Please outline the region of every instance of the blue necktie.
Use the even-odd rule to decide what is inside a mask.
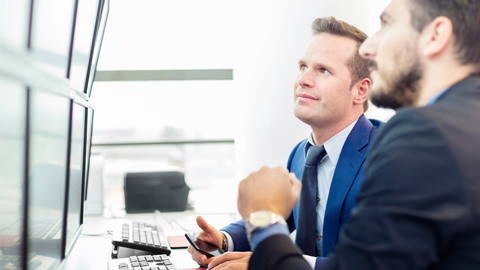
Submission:
[[[317,213],[316,209],[318,194],[317,165],[326,154],[326,152],[323,146],[321,147],[311,145],[308,149],[305,165],[302,176],[302,188],[300,196],[298,222],[296,240],[297,244],[306,255],[317,256],[316,243],[317,239],[316,232],[316,227]],[[321,249],[317,252],[321,253]]]

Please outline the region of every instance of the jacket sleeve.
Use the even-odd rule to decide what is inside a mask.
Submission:
[[[224,231],[230,234],[234,243],[234,251],[249,251],[251,250],[246,234],[246,230],[245,225],[243,220],[239,220],[238,222],[232,223],[225,227],[220,230]]]
[[[294,244],[288,236],[284,235],[274,235],[264,240],[258,245],[250,259],[248,269],[251,270],[289,270],[293,269],[298,270],[311,270],[311,268],[307,261],[305,261],[301,252]]]
[[[358,204],[341,233],[339,241],[326,261],[322,265],[320,269],[427,269],[440,262],[440,255],[447,250],[447,245],[454,237],[455,232],[464,230],[466,226],[466,198],[461,181],[461,173],[443,135],[431,120],[419,110],[408,109],[398,113],[378,134],[367,160],[365,181],[358,197]]]

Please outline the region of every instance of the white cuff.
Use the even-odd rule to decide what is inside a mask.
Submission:
[[[309,263],[312,269],[315,269],[315,266],[317,258],[312,256],[307,255],[303,255],[304,259]]]
[[[234,243],[232,238],[228,232],[224,231],[219,231],[222,233],[224,233],[227,239],[228,243],[228,250],[226,251],[230,252],[234,251]]]

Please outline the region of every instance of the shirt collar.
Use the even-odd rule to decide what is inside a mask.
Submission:
[[[449,87],[448,87],[444,89],[438,93],[431,99],[430,100],[426,105],[427,106],[433,105],[443,93],[445,93],[448,89],[449,91]]]
[[[345,142],[351,131],[355,125],[357,123],[358,119],[352,123],[341,131],[326,141],[323,145],[326,151],[329,158],[335,167],[336,166],[342,149]],[[307,153],[309,145],[315,145],[313,138],[313,134],[312,132],[308,138],[308,142],[305,146],[305,158]]]

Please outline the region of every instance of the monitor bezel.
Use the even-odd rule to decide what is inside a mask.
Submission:
[[[97,18],[92,45],[90,56],[89,65],[87,71],[87,77],[86,79],[84,92],[89,98],[91,95],[92,89],[97,67],[100,54],[103,42],[103,37],[105,32],[106,26],[108,20],[110,5],[110,0],[100,0],[99,5]],[[100,36],[102,39],[98,40]],[[105,11],[105,17],[103,15]]]

